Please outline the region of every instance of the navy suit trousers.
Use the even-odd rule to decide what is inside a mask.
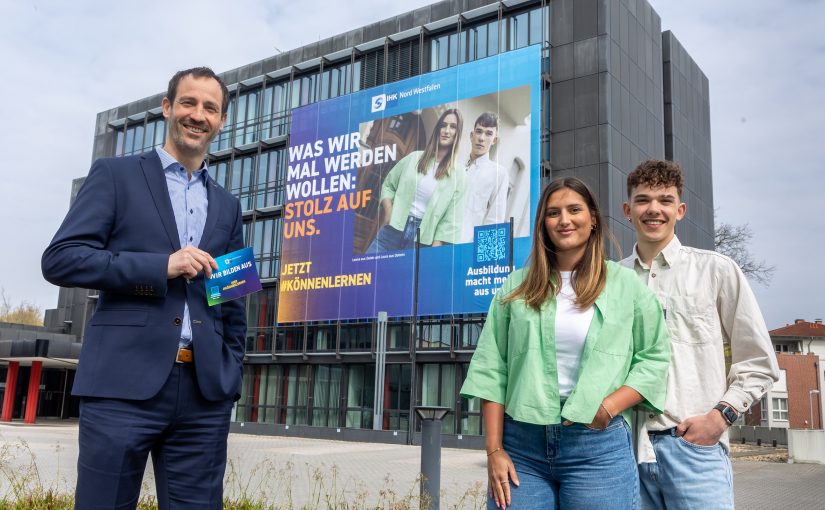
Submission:
[[[86,397],[81,400],[76,509],[135,509],[138,500],[148,455],[152,455],[159,509],[222,509],[222,491],[226,460],[226,448],[232,400],[210,401],[204,398],[199,389],[193,364],[175,364],[160,392],[149,400],[134,400]]]

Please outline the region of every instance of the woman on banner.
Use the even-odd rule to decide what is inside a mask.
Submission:
[[[380,195],[380,205],[381,225],[375,238],[369,247],[367,253],[409,249],[415,247],[416,231],[420,227],[419,245],[436,246],[457,242],[461,223],[460,193],[463,189],[464,175],[455,169],[455,159],[464,121],[458,109],[450,108],[442,113],[423,151],[414,151],[400,160],[385,178]]]
[[[463,397],[482,399],[489,486],[488,508],[520,508],[633,509],[639,498],[637,464],[631,449],[631,431],[623,414],[638,403],[656,413],[662,412],[670,350],[668,333],[658,300],[631,271],[605,259],[604,246],[605,226],[592,192],[576,177],[555,180],[543,190],[537,207],[530,258],[526,267],[514,272],[495,295],[461,392]]]

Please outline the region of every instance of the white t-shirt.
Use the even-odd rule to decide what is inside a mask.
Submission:
[[[564,398],[568,397],[576,385],[579,373],[581,356],[594,311],[593,305],[583,311],[577,308],[575,302],[576,294],[571,284],[571,271],[561,272],[561,289],[557,296],[555,323],[555,343],[560,396]]]
[[[465,178],[465,193],[462,226],[460,242],[465,243],[472,243],[474,239],[474,226],[504,223],[508,221],[506,214],[509,181],[506,171],[489,158],[489,154],[486,154],[467,164]]]
[[[434,161],[430,166],[424,176],[419,173],[414,200],[409,214],[419,219],[423,218],[427,205],[431,198],[436,188],[437,182],[435,178],[435,174],[438,163]]]

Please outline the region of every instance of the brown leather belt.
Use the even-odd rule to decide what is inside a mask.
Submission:
[[[185,348],[179,347],[176,360],[179,363],[192,363],[194,360],[193,350],[189,348]]]

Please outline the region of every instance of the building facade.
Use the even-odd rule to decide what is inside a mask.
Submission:
[[[661,33],[661,19],[645,0],[465,0],[439,2],[222,73],[232,95],[226,126],[211,146],[208,162],[211,176],[241,199],[246,244],[253,248],[264,290],[247,298],[248,322],[243,393],[234,413],[235,430],[410,442],[417,428],[413,410],[415,405],[440,405],[452,409],[442,424],[449,444],[479,437],[482,432],[480,403],[457,395],[484,322],[484,314],[420,317],[413,329],[411,317],[390,317],[387,325],[386,368],[383,380],[376,381],[376,322],[371,320],[276,324],[290,109],[536,44],[541,49],[541,180],[572,175],[585,180],[595,192],[619,245],[610,253],[615,259],[631,251],[635,235],[622,214],[626,175],[644,158],[673,158],[684,167],[690,216],[677,227],[682,243],[712,249],[713,231],[708,85],[706,77],[671,32]],[[160,107],[163,92],[98,113],[92,158],[130,155],[150,150],[164,143],[165,126]],[[61,289],[60,302],[47,318],[80,336],[94,306],[95,292]],[[376,384],[383,387],[383,401],[375,403]]]
[[[777,354],[781,375],[780,381],[754,406],[746,420],[746,424],[769,427],[807,429],[823,429],[823,385],[825,385],[825,371],[822,366],[821,361],[825,355],[825,326],[819,318],[810,323],[802,319],[796,319],[793,324],[788,324],[769,332]]]

